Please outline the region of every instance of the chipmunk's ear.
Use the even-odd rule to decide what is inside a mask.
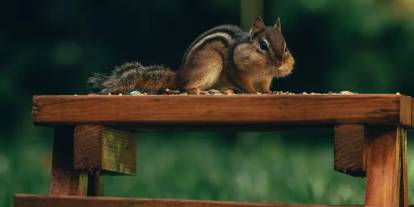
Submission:
[[[262,30],[266,27],[262,18],[260,17],[256,17],[253,21],[252,25],[250,29],[250,36],[252,36],[256,33]]]
[[[282,31],[280,17],[277,17],[276,21],[274,25],[274,28],[280,30],[278,31]]]

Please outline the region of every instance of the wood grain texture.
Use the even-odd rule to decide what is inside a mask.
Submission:
[[[401,122],[403,126],[409,126],[414,127],[413,124],[413,113],[414,115],[413,108],[413,100],[411,97],[405,96],[401,96],[400,102],[401,107],[400,108],[400,122]]]
[[[80,125],[75,128],[75,163],[75,168],[80,171],[85,171],[91,173],[99,174],[103,173],[130,175],[134,175],[136,170],[136,146],[135,133],[123,130],[112,129],[110,128],[98,125]]]
[[[118,173],[128,175],[134,175],[136,171],[136,144],[135,133],[129,132],[129,131],[113,129],[105,127],[102,135],[103,139],[102,146],[102,169],[109,172]]]
[[[401,186],[401,171],[406,169],[401,169],[401,142],[403,142],[404,136],[402,136],[402,129],[399,127],[367,127],[366,130],[367,143],[366,150],[367,174],[366,183],[366,206],[379,207],[402,206],[409,201],[400,201],[401,196],[400,194]]]
[[[354,176],[359,177],[365,177],[366,173],[365,168],[365,149],[364,151],[365,143],[365,135],[364,131],[365,129],[364,125],[356,124],[340,124],[335,126],[334,155],[334,166],[337,171]]]
[[[50,186],[49,191],[49,195],[87,195],[87,185],[88,179],[87,174],[79,172],[74,169],[73,158],[73,127],[60,127],[55,129],[55,134],[53,148],[52,168]]]
[[[74,134],[74,161],[75,169],[81,171],[92,172],[96,172],[101,170],[102,162],[102,132],[105,127],[98,125],[80,125],[75,127]]]
[[[166,199],[162,200],[158,199],[142,199],[124,198],[102,197],[91,197],[69,196],[64,196],[54,197],[38,195],[30,195],[18,194],[15,195],[14,206],[17,207],[74,207],[72,206],[81,207],[326,207],[335,206],[339,207],[341,205],[311,205],[289,204],[269,204],[234,202],[210,201],[182,200],[170,200]],[[352,207],[350,204],[348,207]]]
[[[188,127],[212,125],[272,125],[278,124],[295,125],[332,125],[341,123],[389,125],[399,125],[411,127],[413,122],[406,118],[412,116],[412,104],[408,104],[410,97],[398,95],[236,95],[232,96],[34,96],[33,101],[33,122],[38,125],[77,124],[121,125],[141,129],[147,126]]]

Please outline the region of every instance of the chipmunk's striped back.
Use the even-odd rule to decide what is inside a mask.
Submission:
[[[222,25],[213,28],[205,32],[196,38],[192,43],[187,49],[183,57],[182,61],[182,65],[186,64],[189,58],[196,52],[204,48],[207,44],[215,41],[219,41],[223,43],[227,47],[232,44],[236,42],[240,42],[241,39],[245,39],[248,35],[247,33],[240,28],[236,26],[230,25]]]

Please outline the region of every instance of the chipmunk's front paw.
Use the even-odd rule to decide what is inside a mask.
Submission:
[[[201,91],[199,88],[189,88],[191,89],[187,89],[185,90],[189,93],[187,94],[194,95],[200,95]]]
[[[269,94],[273,92],[269,89],[266,89],[261,92],[264,94]]]
[[[222,91],[222,93],[228,95],[232,95],[236,94],[234,90],[232,89],[226,89]]]

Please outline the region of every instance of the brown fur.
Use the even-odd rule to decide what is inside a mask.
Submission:
[[[162,93],[168,88],[173,90],[177,89],[176,78],[176,72],[167,67],[161,66],[144,66],[138,62],[133,62],[131,63],[126,63],[122,65],[115,68],[110,75],[106,76],[98,74],[90,78],[88,82],[95,88],[98,90],[98,93],[105,94],[111,93],[116,94],[120,93],[124,94],[132,91],[137,90],[151,94],[157,94]]]
[[[226,77],[223,72],[226,65],[227,55],[227,50],[228,50],[222,42],[218,41],[213,41],[204,46],[206,47],[201,50],[193,53],[187,58],[188,62],[184,64],[182,68],[179,72],[179,78],[182,83],[183,89],[193,94],[198,94],[204,90],[213,89],[226,90],[230,85]]]

